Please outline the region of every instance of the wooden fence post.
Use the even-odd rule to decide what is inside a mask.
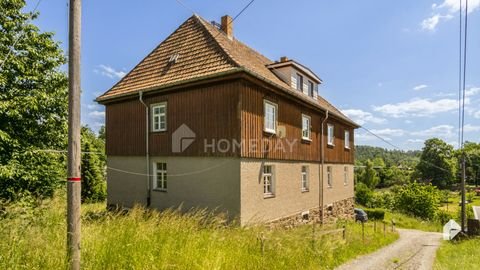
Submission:
[[[366,223],[362,222],[362,241],[365,242],[365,228],[364,224]]]
[[[344,240],[346,240],[346,224],[344,224],[343,227],[343,235],[342,235]]]
[[[386,236],[386,223],[387,222],[383,221],[383,225],[384,239]]]

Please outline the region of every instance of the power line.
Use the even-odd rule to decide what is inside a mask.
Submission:
[[[22,31],[18,37],[17,35],[17,37],[12,45],[11,45],[9,50],[3,61],[1,62],[0,67],[0,71],[3,70],[3,67],[5,63],[8,59],[12,53],[14,48],[20,39],[25,35],[25,31]],[[34,8],[31,12],[31,14],[30,16],[25,23],[27,24],[32,19],[42,0],[38,0],[38,1]]]
[[[461,107],[462,87],[462,28],[462,0],[459,0],[459,53],[459,64],[458,85],[458,146],[460,149],[461,145],[461,115],[462,111]]]
[[[181,0],[176,0],[176,2],[180,4],[182,6],[189,11],[194,14],[197,14],[194,10],[187,5]]]

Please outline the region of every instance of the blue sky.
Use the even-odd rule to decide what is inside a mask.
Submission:
[[[458,0],[360,1],[278,1],[256,0],[234,23],[234,36],[273,60],[286,56],[296,60],[314,70],[324,81],[318,92],[359,123],[403,149],[420,149],[426,138],[437,136],[456,146],[458,126]],[[107,90],[192,14],[190,10],[174,0],[115,1],[104,0],[100,1],[83,1],[82,96],[82,122],[96,129],[104,123],[104,108],[93,101],[95,97]],[[465,139],[480,142],[480,0],[470,0],[468,47],[466,128]],[[40,17],[34,22],[43,31],[52,31],[66,52],[67,44],[67,0],[44,0],[39,7]],[[219,21],[221,16],[227,14],[235,16],[250,0],[203,1],[193,0],[183,0],[184,4],[206,19]],[[356,144],[367,144],[390,148],[387,144],[359,129],[356,133]],[[26,11],[32,10],[37,1],[27,1]]]

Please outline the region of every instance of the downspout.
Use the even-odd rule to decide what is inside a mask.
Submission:
[[[324,133],[324,125],[327,120],[329,116],[329,112],[327,109],[326,114],[326,115],[321,125],[321,178],[319,188],[320,189],[319,196],[320,194],[319,202],[319,206],[321,210],[321,224],[324,224],[324,166],[325,154]]]
[[[141,90],[139,93],[139,100],[145,107],[146,126],[145,131],[145,147],[146,153],[145,151],[146,165],[146,174],[147,194],[147,207],[150,206],[151,200],[151,195],[150,174],[150,168],[149,147],[149,108],[145,103],[143,100],[143,93]]]

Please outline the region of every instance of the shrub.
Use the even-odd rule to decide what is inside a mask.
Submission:
[[[465,207],[466,213],[466,219],[472,219],[474,218],[474,214],[472,205],[470,204],[466,204],[466,209]],[[460,223],[461,221],[461,208],[460,206],[457,212],[457,219]]]
[[[374,195],[373,191],[367,186],[364,183],[358,182],[355,189],[355,197],[356,203],[366,206],[372,199]]]
[[[367,214],[369,220],[384,220],[385,215],[385,211],[381,209],[365,209],[365,211]]]
[[[394,208],[394,197],[391,192],[374,192],[369,202],[367,202],[366,206],[370,208],[379,208],[388,209],[390,210]]]
[[[439,223],[443,225],[445,224],[452,219],[453,219],[453,215],[449,212],[442,210],[437,211],[437,212],[435,216],[435,220]]]
[[[440,198],[439,192],[437,188],[431,185],[427,185],[421,184],[415,182],[400,187],[394,190],[395,204],[395,208],[400,211],[420,218],[433,220],[437,211]]]
[[[474,193],[476,192],[467,192],[466,195],[466,199],[468,202],[472,202],[474,199],[476,194]]]

